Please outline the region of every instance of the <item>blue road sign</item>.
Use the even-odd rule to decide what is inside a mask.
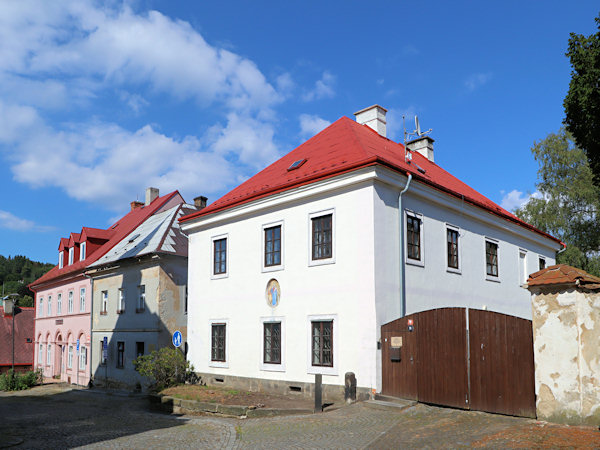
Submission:
[[[182,335],[180,331],[178,330],[173,333],[172,341],[173,345],[177,348],[181,346],[182,342]]]
[[[80,341],[81,340],[77,339],[76,349],[78,353],[79,352],[80,346]]]
[[[107,359],[107,355],[108,339],[107,337],[104,337],[102,342],[102,346],[103,356],[102,354],[103,363],[106,363]]]

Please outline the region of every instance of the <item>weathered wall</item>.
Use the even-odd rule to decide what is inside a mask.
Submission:
[[[576,424],[583,423],[600,425],[600,292],[587,292],[571,289],[558,292],[536,292],[532,297],[535,370],[538,418],[556,422]]]

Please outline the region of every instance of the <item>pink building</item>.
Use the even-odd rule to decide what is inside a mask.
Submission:
[[[90,379],[92,287],[90,279],[84,275],[86,268],[104,255],[150,216],[160,210],[172,207],[180,202],[180,196],[177,191],[159,198],[158,189],[148,188],[146,192],[146,202],[132,202],[130,212],[106,230],[93,228],[83,227],[80,233],[71,233],[69,238],[61,238],[59,245],[58,265],[29,285],[30,289],[35,292],[35,318],[34,367],[42,369],[45,377],[53,377],[66,382],[87,385]]]

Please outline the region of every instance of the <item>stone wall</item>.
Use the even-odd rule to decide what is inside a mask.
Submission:
[[[564,289],[546,288],[534,291],[532,296],[535,372],[538,418],[560,423],[600,425],[600,292],[576,288]]]

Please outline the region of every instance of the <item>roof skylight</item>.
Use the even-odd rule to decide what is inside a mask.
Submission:
[[[287,170],[289,171],[297,169],[303,165],[307,160],[308,159],[301,159],[296,161],[289,166]]]

